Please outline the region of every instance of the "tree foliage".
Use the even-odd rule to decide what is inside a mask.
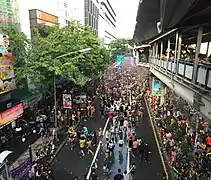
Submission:
[[[39,84],[50,85],[52,88],[52,81],[55,74],[57,79],[64,78],[73,84],[82,85],[89,79],[94,78],[98,76],[100,72],[104,71],[109,63],[109,53],[104,47],[99,44],[99,40],[92,30],[87,26],[82,25],[76,22],[72,22],[67,26],[62,28],[58,26],[46,27],[40,30],[36,29],[33,30],[33,36],[31,40],[28,40],[24,34],[14,29],[10,28],[4,28],[3,31],[8,34],[10,38],[13,42],[13,47],[15,54],[15,70],[18,78],[29,77],[34,83]],[[91,48],[90,52],[80,52],[81,49]]]
[[[118,39],[111,41],[111,42],[108,46],[109,50],[111,53],[111,55],[113,59],[116,58],[117,55],[122,55],[126,53],[129,53],[130,51],[128,47],[128,45],[130,41],[131,40],[123,39]]]
[[[106,67],[105,65],[109,63],[109,58],[108,58],[106,49],[104,47],[100,46],[98,38],[93,34],[92,30],[88,27],[80,24],[76,22],[72,22],[71,24],[65,27],[60,28],[59,26],[47,27],[43,30],[47,37],[42,37],[38,29],[34,30],[31,46],[29,49],[29,55],[30,63],[28,63],[28,68],[31,72],[29,73],[32,79],[36,82],[43,82],[41,83],[51,82],[55,73],[58,78],[63,76],[75,84],[83,85],[86,81],[92,78],[96,77],[99,71],[103,71]],[[77,51],[88,48],[92,49],[88,52],[82,53]],[[72,52],[72,54],[58,58],[57,57],[64,55]]]

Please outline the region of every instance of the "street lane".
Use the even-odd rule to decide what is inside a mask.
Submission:
[[[79,146],[77,145],[74,150],[70,151],[69,145],[68,141],[67,143],[63,148],[59,154],[55,159],[54,163],[53,164],[53,171],[55,180],[59,180],[63,179],[64,180],[73,179],[73,177],[86,175],[88,171],[88,169],[92,161],[93,157],[92,155],[87,155],[84,157],[80,158],[79,154],[80,152]],[[105,120],[101,120],[100,114],[100,110],[99,106],[100,104],[100,100],[101,99],[97,98],[94,105],[95,105],[96,111],[94,116],[89,120],[85,122],[84,121],[80,124],[79,128],[81,128],[85,126],[88,127],[88,130],[94,130],[98,131],[99,127],[104,127],[106,121]],[[96,149],[96,146],[93,150],[94,153]]]
[[[149,147],[149,151],[152,152],[149,156],[149,162],[140,162],[140,158],[136,157],[135,159],[132,155],[130,158],[130,163],[131,165],[134,161],[135,162],[136,168],[135,180],[158,180],[162,179],[162,176],[164,172],[163,166],[161,160],[156,143],[155,139],[150,122],[149,117],[146,106],[144,101],[143,99],[144,109],[144,119],[137,124],[136,133],[138,138],[143,138],[146,143],[148,143]]]
[[[119,168],[124,172],[127,168],[127,143],[125,140],[124,145],[122,150],[122,154],[120,155],[118,151],[119,147],[118,146],[118,142],[116,137],[116,139],[114,151],[114,153],[112,157],[110,157],[110,161],[109,166],[110,164],[111,173],[110,178],[113,179],[113,178],[117,172]],[[97,159],[97,163],[99,167],[97,171],[98,175],[100,180],[104,180],[105,179],[105,175],[103,173],[103,164],[105,157],[105,153],[106,141],[104,137],[103,139],[103,146],[102,146],[99,154],[98,155]]]

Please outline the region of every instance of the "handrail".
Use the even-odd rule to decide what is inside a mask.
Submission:
[[[183,60],[185,59],[180,59],[177,65],[176,61],[168,60],[160,60],[162,61],[161,63],[159,58],[151,58],[154,60],[149,62],[155,65],[156,68],[157,66],[159,70],[163,70],[162,69],[166,72],[165,73],[169,72],[170,73],[175,73],[175,76],[180,77],[180,79],[188,81],[192,84],[196,86],[198,88],[206,90],[206,91],[211,89],[211,63],[199,62],[197,66],[196,65],[197,71],[196,81],[192,82],[193,75],[194,71],[194,62]],[[184,64],[183,65],[183,66],[180,65]],[[163,63],[166,62],[165,64]],[[176,70],[175,68],[176,65]]]

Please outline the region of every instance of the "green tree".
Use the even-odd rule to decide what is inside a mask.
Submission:
[[[111,53],[112,58],[115,59],[117,55],[121,55],[127,53],[131,52],[130,51],[128,47],[129,41],[130,40],[124,39],[118,39],[111,41],[111,42],[108,46],[108,48]]]
[[[28,73],[30,77],[35,83],[52,85],[53,78],[55,73],[57,78],[65,77],[71,82],[78,85],[83,85],[88,80],[97,76],[99,72],[104,70],[109,62],[108,54],[106,49],[99,44],[99,39],[97,38],[89,27],[82,25],[76,22],[72,22],[70,25],[60,28],[59,26],[47,27],[43,29],[43,33],[46,37],[42,37],[38,29],[34,29],[33,36],[29,49],[29,61],[27,64]],[[90,52],[82,53],[77,53],[76,51],[87,48],[91,48]],[[58,58],[57,57],[71,52],[76,52],[72,54]]]

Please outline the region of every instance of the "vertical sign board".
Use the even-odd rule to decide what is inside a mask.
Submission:
[[[63,107],[67,109],[72,109],[72,99],[71,94],[63,94]]]
[[[16,86],[14,69],[13,65],[14,59],[12,52],[11,45],[11,41],[10,43],[9,38],[7,35],[0,32],[0,94],[2,94],[10,91],[16,89]]]
[[[76,96],[76,100],[77,102],[76,103],[80,105],[80,109],[82,110],[86,110],[87,108],[87,99],[86,95],[78,95],[80,96]]]
[[[153,76],[152,85],[152,94],[155,96],[161,96],[162,90],[162,83],[158,78],[154,77]]]

